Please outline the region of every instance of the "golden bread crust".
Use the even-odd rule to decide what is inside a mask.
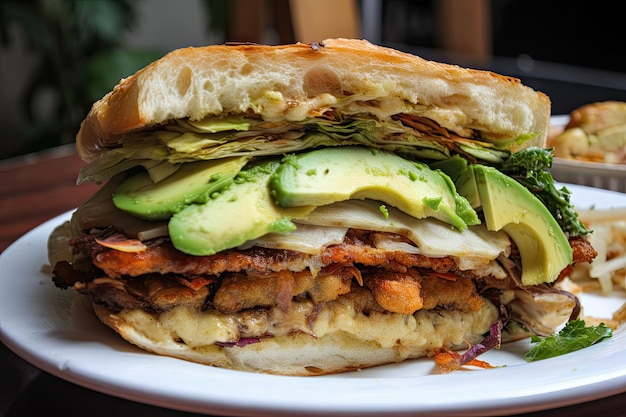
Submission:
[[[256,114],[267,120],[285,120],[298,121],[330,111],[345,114],[369,112],[382,119],[401,112],[414,113],[432,119],[447,129],[467,137],[474,130],[489,140],[510,139],[529,133],[540,133],[531,144],[543,146],[549,124],[550,102],[548,97],[525,86],[517,79],[488,72],[428,61],[414,55],[375,45],[364,40],[342,39],[329,39],[319,43],[272,46],[244,44],[210,46],[175,50],[122,81],[108,94],[93,105],[77,136],[77,147],[81,157],[89,162],[97,158],[102,149],[115,145],[121,135],[182,118],[197,120],[209,115],[232,114]]]

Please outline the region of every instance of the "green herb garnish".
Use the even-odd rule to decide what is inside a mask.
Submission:
[[[613,332],[609,327],[602,323],[597,326],[585,326],[584,320],[574,320],[567,323],[563,329],[557,334],[546,337],[531,336],[531,343],[538,343],[525,354],[524,359],[529,362],[545,359],[558,356],[588,347],[612,336]]]
[[[513,153],[510,158],[505,161],[501,168],[502,172],[515,179],[537,196],[551,212],[566,234],[574,236],[585,236],[590,232],[578,218],[578,214],[570,202],[571,192],[565,187],[557,188],[550,171],[553,160],[552,149],[532,147]]]
[[[384,205],[380,205],[379,208],[380,212],[384,215],[385,219],[388,219],[389,217],[389,213],[387,207]]]

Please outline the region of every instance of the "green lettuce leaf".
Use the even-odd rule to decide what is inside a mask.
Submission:
[[[555,357],[588,347],[612,336],[612,330],[602,322],[597,326],[585,326],[584,320],[574,320],[567,323],[563,329],[558,333],[544,338],[537,336],[531,336],[531,342],[536,343],[524,356],[525,360],[529,362]]]
[[[550,172],[553,158],[552,150],[535,147],[530,147],[512,154],[500,168],[502,172],[515,179],[527,188],[540,199],[553,215],[566,234],[576,236],[584,236],[591,233],[578,218],[578,214],[570,202],[571,192],[565,187],[558,188]]]

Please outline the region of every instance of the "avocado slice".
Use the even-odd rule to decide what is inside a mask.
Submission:
[[[522,262],[522,284],[527,285],[535,285],[552,282],[557,279],[561,271],[572,262],[572,249],[566,236],[553,216],[540,200],[521,184],[492,167],[471,164],[456,182],[457,189],[476,207],[482,207],[487,228],[494,231],[504,230],[516,244],[520,253]]]
[[[117,208],[147,220],[166,220],[173,214],[181,210],[189,204],[206,202],[212,194],[221,190],[230,184],[235,177],[248,161],[249,157],[233,157],[211,161],[201,161],[183,164],[176,172],[158,183],[153,182],[146,171],[142,171],[125,180],[114,191],[112,196],[113,202]]]
[[[296,155],[288,155],[270,179],[271,193],[281,207],[320,206],[351,199],[370,199],[384,202],[416,218],[434,217],[462,230],[479,222],[478,216],[467,200],[456,192],[454,184],[447,175],[438,170],[431,170],[426,164],[410,161],[392,153],[356,146],[345,146],[341,147],[324,148]]]
[[[229,186],[213,196],[210,200],[203,204],[191,204],[172,216],[168,225],[169,232],[172,243],[180,251],[197,256],[212,255],[223,250],[239,246],[247,241],[258,238],[268,233],[287,233],[297,228],[290,220],[305,218],[316,207],[312,206],[303,206],[292,208],[286,208],[276,205],[270,195],[268,182],[271,175],[281,163],[277,160],[271,160],[248,167],[240,172]]]

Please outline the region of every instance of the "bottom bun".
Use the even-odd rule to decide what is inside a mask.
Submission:
[[[227,369],[292,376],[312,376],[344,372],[433,355],[438,348],[460,349],[480,341],[498,316],[497,309],[487,299],[478,311],[468,312],[441,310],[421,310],[411,315],[371,311],[366,314],[357,310],[348,302],[338,300],[325,304],[312,324],[304,331],[297,325],[299,306],[292,306],[291,325],[301,330],[285,332],[242,346],[223,347],[215,343],[217,338],[238,335],[241,326],[227,314],[209,311],[200,311],[184,306],[175,307],[174,312],[157,314],[139,310],[126,310],[116,313],[99,304],[93,304],[94,310],[101,321],[113,329],[129,342],[143,349],[154,353]]]

